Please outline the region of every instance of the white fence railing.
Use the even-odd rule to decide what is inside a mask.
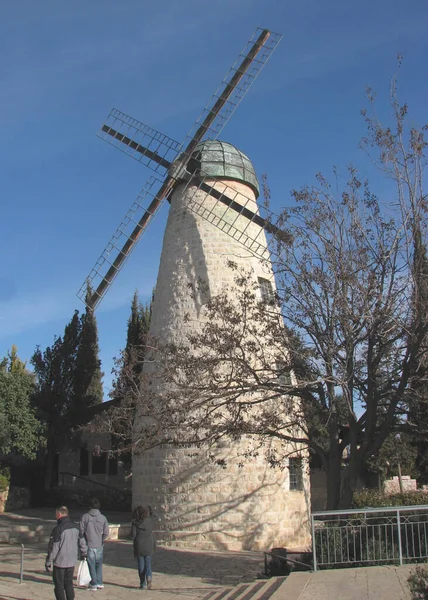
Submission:
[[[314,571],[320,568],[331,568],[343,566],[360,566],[395,563],[399,564],[422,561],[428,558],[428,505],[422,506],[407,506],[322,512],[314,512],[311,517]]]

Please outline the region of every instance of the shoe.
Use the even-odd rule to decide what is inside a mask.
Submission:
[[[152,589],[152,579],[150,578],[151,579],[147,579],[147,589]]]
[[[97,585],[97,589],[104,589],[105,586],[102,584],[101,585]]]
[[[90,591],[97,591],[98,587],[97,589],[97,586],[89,586],[87,589]]]

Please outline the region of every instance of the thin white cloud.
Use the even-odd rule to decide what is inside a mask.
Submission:
[[[84,306],[76,296],[76,289],[62,288],[58,290],[44,290],[40,293],[32,292],[22,297],[16,295],[6,301],[0,301],[0,340],[29,331],[41,325],[46,325],[62,319],[66,322],[70,319],[75,309],[83,310]],[[153,287],[153,279],[146,278],[148,285],[143,287],[135,277],[135,273],[127,273],[127,277],[115,282],[98,308],[99,313],[108,313],[130,305],[133,293],[138,286],[141,295],[150,297]]]

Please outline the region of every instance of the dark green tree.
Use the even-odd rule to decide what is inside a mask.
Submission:
[[[138,289],[134,294],[131,306],[131,314],[128,321],[127,338],[125,350],[124,363],[125,367],[130,364],[137,379],[142,369],[146,339],[149,331],[152,306],[152,302],[143,305],[138,298]]]
[[[84,422],[86,410],[90,407],[103,402],[103,395],[101,362],[99,358],[98,329],[95,316],[89,302],[92,292],[88,288],[86,310],[82,315],[80,321],[80,326],[79,339],[74,361],[75,367],[74,373],[73,406],[72,410],[73,414],[74,423]]]
[[[75,435],[77,427],[85,420],[87,408],[102,401],[101,370],[98,355],[98,344],[96,323],[92,310],[88,309],[80,318],[77,309],[71,320],[66,326],[62,337],[56,338],[52,346],[47,348],[42,352],[38,347],[31,360],[36,376],[37,385],[33,400],[39,419],[45,424],[46,440],[46,471],[45,486],[48,490],[54,482],[54,463],[56,454],[61,450],[66,440]]]
[[[62,347],[62,338],[56,338],[52,346],[46,348],[43,353],[38,346],[31,359],[36,377],[37,385],[33,398],[33,405],[36,409],[38,418],[45,425],[46,446],[45,469],[45,488],[50,489],[53,483],[54,463],[56,454],[62,447],[70,427],[68,416],[68,407],[69,401],[63,384],[62,369],[63,360]]]
[[[126,468],[131,469],[132,451],[132,429],[137,401],[139,396],[143,365],[150,325],[153,297],[150,302],[143,304],[139,301],[137,289],[132,300],[130,316],[128,320],[126,345],[119,358],[115,359],[115,367],[113,371],[116,375],[110,395],[112,402],[109,409],[94,419],[89,426],[90,431],[108,433],[112,435],[112,446],[119,453]]]
[[[26,369],[25,363],[19,359],[16,346],[12,346],[10,353],[0,362],[0,452],[4,455],[14,452],[26,458],[35,458],[36,452],[42,441],[42,426],[36,417],[35,412],[31,404],[31,398],[35,385],[34,375]]]

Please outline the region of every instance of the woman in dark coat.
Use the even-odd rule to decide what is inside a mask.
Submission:
[[[154,521],[149,507],[139,506],[132,512],[132,525],[131,534],[133,539],[134,551],[134,555],[137,559],[138,569],[140,580],[140,589],[151,589],[152,585],[152,556],[155,550],[155,542],[153,534],[153,525]]]

